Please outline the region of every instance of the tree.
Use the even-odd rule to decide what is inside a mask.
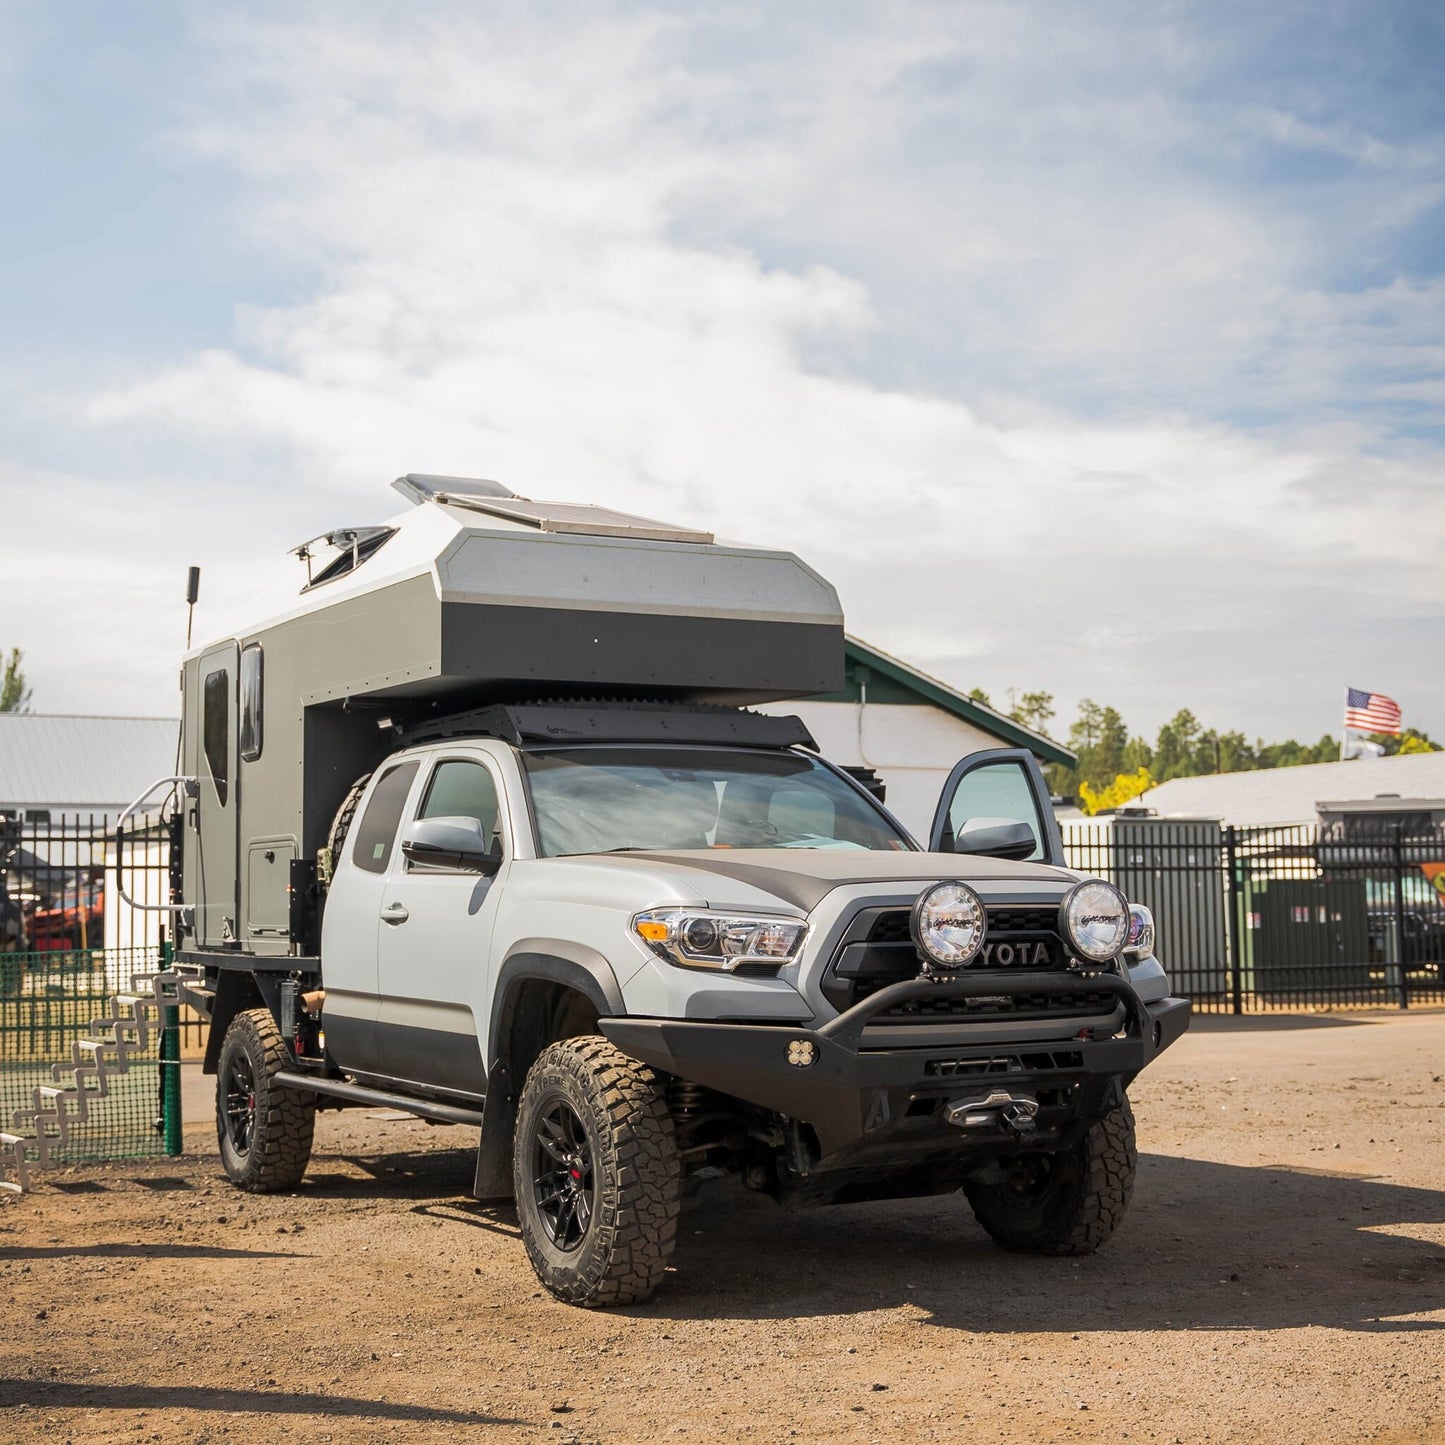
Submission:
[[[1425,753],[1443,750],[1440,744],[1434,742],[1427,734],[1412,728],[1406,728],[1399,736],[1371,735],[1371,740],[1383,746],[1387,756],[1392,755]]]
[[[1153,750],[1144,738],[1131,736],[1124,750],[1124,771],[1128,773],[1137,773],[1140,768],[1151,768],[1154,758]]]
[[[1154,774],[1161,783],[1177,777],[1193,776],[1195,771],[1195,748],[1201,729],[1198,721],[1188,709],[1180,709],[1171,721],[1160,727],[1155,747]]]
[[[18,648],[12,648],[4,668],[3,678],[0,682],[0,712],[28,713],[32,694],[21,667],[23,655]]]
[[[1121,808],[1155,785],[1147,767],[1141,767],[1134,771],[1117,775],[1109,785],[1099,790],[1093,789],[1086,780],[1079,784],[1079,801],[1082,811],[1091,816],[1103,811]]]
[[[1114,708],[1100,705],[1090,699],[1083,699],[1080,704],[1079,717],[1070,729],[1069,742],[1078,759],[1076,773],[1080,785],[1086,781],[1095,792],[1108,786],[1125,769],[1125,754],[1129,744],[1128,730],[1120,713]]]
[[[989,696],[981,687],[974,687],[967,694],[968,699],[991,709],[993,705]]]
[[[1037,691],[1020,693],[1010,688],[1010,716],[1022,725],[1034,731],[1043,732],[1049,722],[1056,714],[1053,695],[1045,691]]]

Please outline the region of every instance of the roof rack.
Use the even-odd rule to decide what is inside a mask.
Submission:
[[[696,744],[737,744],[773,748],[800,746],[817,752],[817,743],[797,716],[775,716],[729,707],[689,704],[610,702],[594,699],[585,701],[556,701],[495,705],[416,722],[397,729],[404,744],[477,734],[499,738],[520,747],[538,743],[599,742],[678,742]]]

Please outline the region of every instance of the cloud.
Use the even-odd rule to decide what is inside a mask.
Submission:
[[[1445,732],[1445,683],[1421,676],[1419,640],[1442,621],[1440,449],[1401,428],[1445,374],[1442,281],[1398,276],[1347,290],[1301,196],[1205,183],[1200,155],[1222,110],[1221,147],[1325,151],[1375,186],[1388,174],[1400,216],[1417,216],[1439,174],[1436,141],[1386,142],[1357,124],[1322,125],[1194,87],[1226,67],[1239,45],[1158,23],[995,5],[839,11],[835,26],[741,4],[695,19],[682,10],[556,12],[307,7],[274,21],[212,11],[196,38],[200,78],[170,143],[188,162],[233,175],[236,227],[299,280],[291,300],[237,306],[232,333],[204,349],[69,398],[72,424],[125,459],[137,506],[78,471],[45,484],[76,499],[80,566],[112,599],[81,657],[106,707],[150,693],[175,650],[153,607],[128,648],[120,635],[146,589],[111,553],[122,541],[179,578],[182,560],[205,560],[214,613],[295,583],[280,550],[327,526],[377,519],[391,508],[385,482],[403,470],[492,475],[531,495],[598,501],[794,547],[839,583],[854,631],[965,686],[1036,686],[1115,703],[1142,728],[1184,704],[1245,731],[1316,733],[1331,725],[1345,680],[1411,697]],[[0,560],[39,584],[40,559],[0,536]],[[225,481],[210,497],[184,483],[188,465]]]

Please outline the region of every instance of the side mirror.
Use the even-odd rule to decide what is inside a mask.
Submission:
[[[495,852],[479,821],[470,817],[454,816],[430,818],[414,822],[404,831],[401,841],[402,852],[409,861],[437,866],[463,869],[486,875],[496,874],[501,864],[500,852]]]
[[[1033,828],[1027,823],[1002,819],[978,818],[965,823],[953,840],[952,852],[993,857],[1016,861],[1026,861],[1037,849],[1037,839]]]

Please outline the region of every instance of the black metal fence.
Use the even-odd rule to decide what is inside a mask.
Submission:
[[[1198,1011],[1239,1013],[1445,1004],[1445,830],[1414,820],[1356,816],[1334,824],[1245,829],[1206,822],[1123,816],[1064,826],[1065,849],[1071,866],[1108,878],[1155,913],[1160,953],[1176,991],[1193,999]]]

